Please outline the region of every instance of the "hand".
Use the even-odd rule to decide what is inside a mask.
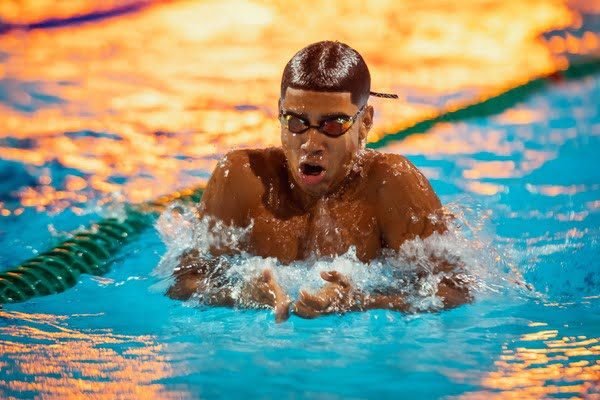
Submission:
[[[303,290],[300,292],[300,296],[298,300],[293,306],[293,311],[299,316],[305,318],[314,318],[324,314],[335,313],[340,313],[352,310],[361,310],[364,297],[362,293],[354,288],[350,281],[347,277],[336,271],[324,271],[320,273],[321,278],[328,282],[319,292],[313,295]]]
[[[283,322],[289,318],[290,299],[275,279],[271,270],[265,269],[260,276],[252,281],[243,288],[241,301],[246,304],[251,303],[270,306],[274,309],[276,322]]]

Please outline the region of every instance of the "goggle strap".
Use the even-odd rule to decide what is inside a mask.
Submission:
[[[394,94],[382,93],[370,91],[370,95],[375,97],[386,98],[397,99],[400,97],[396,94]]]

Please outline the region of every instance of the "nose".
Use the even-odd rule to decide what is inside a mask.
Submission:
[[[306,155],[319,156],[323,155],[325,147],[325,142],[322,134],[320,134],[315,128],[311,128],[303,134],[305,135],[305,140],[301,147],[302,150]]]

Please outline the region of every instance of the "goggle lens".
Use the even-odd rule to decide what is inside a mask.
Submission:
[[[295,116],[291,115],[286,115],[285,120],[287,123],[287,129],[293,133],[300,133],[308,129],[310,127],[303,120]]]
[[[332,120],[327,120],[322,123],[319,130],[327,135],[336,137],[341,135],[349,129],[351,125],[351,121],[344,121],[337,119]]]

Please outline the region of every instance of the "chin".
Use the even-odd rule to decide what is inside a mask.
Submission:
[[[315,197],[322,197],[328,194],[329,190],[329,185],[321,185],[323,184],[315,185],[311,185],[301,184],[300,187],[304,192],[311,195]]]
[[[304,184],[300,185],[301,188],[304,192],[309,194],[314,197],[326,197],[332,195],[340,189],[340,185],[341,181],[337,182],[332,182],[331,180],[327,179],[328,180],[317,185],[308,185]]]

